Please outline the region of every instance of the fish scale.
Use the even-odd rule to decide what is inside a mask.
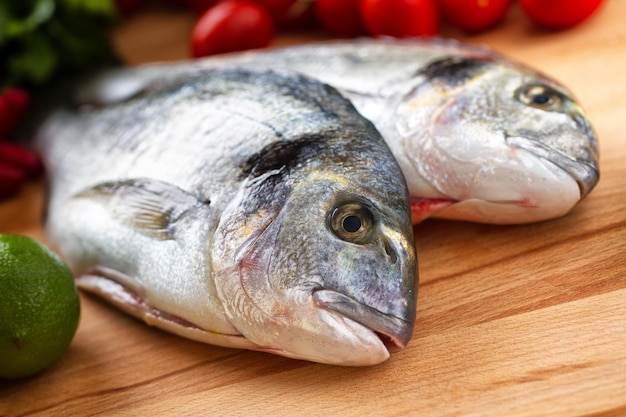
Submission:
[[[50,241],[71,265],[80,288],[98,295],[124,311],[152,325],[190,339],[223,346],[265,351],[294,358],[341,365],[372,365],[386,360],[391,352],[403,348],[411,337],[415,318],[417,275],[408,191],[399,167],[376,128],[332,87],[305,76],[287,72],[217,69],[169,78],[118,101],[57,111],[41,128],[36,141],[49,169],[50,195],[46,228]],[[363,216],[360,230],[344,229],[342,218]]]
[[[273,49],[221,55],[191,61],[115,71],[86,86],[81,92],[81,99],[88,102],[108,97],[104,92],[115,91],[122,96],[181,73],[192,73],[212,68],[236,66],[293,70],[330,84],[351,101],[360,113],[373,122],[388,144],[404,173],[413,201],[413,221],[417,222],[431,216],[449,219],[501,224],[528,223],[558,217],[567,213],[594,188],[599,179],[597,138],[586,115],[569,90],[560,83],[536,70],[483,47],[438,39],[425,40],[362,39],[314,43]]]

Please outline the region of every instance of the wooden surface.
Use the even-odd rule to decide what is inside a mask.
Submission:
[[[416,329],[408,348],[381,365],[369,368],[341,368],[291,360],[260,353],[219,348],[193,342],[150,328],[85,295],[81,323],[70,349],[58,364],[39,376],[25,380],[0,382],[0,415],[310,415],[557,416],[626,415],[626,150],[624,138],[626,115],[626,0],[610,0],[594,19],[573,30],[553,33],[536,30],[515,10],[504,26],[468,41],[486,44],[543,70],[570,85],[591,117],[601,141],[601,181],[592,194],[567,217],[539,224],[501,227],[429,220],[415,228],[420,265],[420,288]],[[153,12],[138,17],[114,34],[115,42],[129,62],[186,58],[186,35],[192,20],[186,15]],[[40,184],[33,184],[15,199],[0,204],[0,230],[44,239],[40,219],[43,201]],[[281,39],[281,44],[301,40],[294,37]]]

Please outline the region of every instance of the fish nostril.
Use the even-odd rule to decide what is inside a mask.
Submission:
[[[581,131],[585,138],[586,137],[595,138],[595,134],[590,124],[585,117],[581,112],[582,111],[573,110],[569,112],[568,111],[568,115],[575,125],[577,129]],[[594,147],[593,145],[590,146]]]
[[[386,253],[391,263],[394,264],[396,263],[398,259],[397,255],[387,237],[383,236],[383,245]]]

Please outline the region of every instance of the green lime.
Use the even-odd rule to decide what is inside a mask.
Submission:
[[[17,378],[32,375],[49,367],[65,353],[77,329],[80,312],[78,293],[70,270],[60,258],[46,247],[34,240],[24,236],[0,234],[0,378]]]

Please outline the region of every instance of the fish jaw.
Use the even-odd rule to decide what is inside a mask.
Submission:
[[[403,349],[412,335],[415,312],[415,300],[416,288],[412,289],[407,300],[401,300],[402,307],[390,308],[386,306],[374,307],[345,294],[345,289],[328,289],[324,286],[338,287],[332,281],[350,282],[368,280],[364,271],[345,272],[342,267],[334,271],[311,274],[295,287],[283,288],[270,277],[278,274],[270,272],[281,266],[272,265],[278,255],[269,250],[278,237],[280,219],[275,219],[260,236],[254,238],[253,244],[245,249],[245,254],[235,266],[223,271],[216,277],[217,289],[229,320],[237,330],[258,347],[254,349],[292,358],[342,366],[366,366],[378,364],[388,359],[391,352]],[[337,253],[338,258],[346,258],[358,262],[358,252],[352,247],[330,251]],[[402,273],[414,279],[415,274],[409,254],[409,265]],[[378,290],[387,296],[400,293],[401,289],[397,288]],[[380,311],[386,308],[394,313]],[[294,263],[301,261],[295,257]]]
[[[569,212],[581,199],[581,191],[575,178],[548,158],[544,158],[520,146],[511,146],[502,136],[485,134],[477,149],[468,149],[467,157],[448,151],[456,146],[452,142],[459,140],[460,133],[439,128],[431,129],[431,136],[437,139],[422,138],[405,141],[414,171],[418,170],[428,183],[428,187],[419,184],[411,189],[413,222],[415,224],[429,217],[497,224],[522,224],[559,217]]]
[[[335,365],[348,366],[366,366],[379,364],[389,358],[390,352],[399,351],[405,347],[412,335],[413,323],[378,311],[336,291],[313,288],[307,288],[291,291],[283,298],[271,300],[267,297],[261,305],[257,298],[250,296],[253,292],[267,294],[268,288],[262,288],[255,279],[254,262],[246,261],[246,265],[237,271],[230,271],[238,275],[225,280],[233,284],[230,288],[221,288],[228,297],[226,311],[237,311],[231,318],[231,322],[256,346],[255,350],[263,351],[291,358]],[[228,304],[234,295],[238,305]]]
[[[332,311],[335,311],[347,319],[351,319],[359,323],[367,323],[367,328],[375,332],[382,341],[383,341],[390,352],[402,350],[406,346],[412,335],[413,326],[410,322],[394,316],[390,316],[357,301],[338,292],[330,290],[318,290],[313,293],[313,299],[317,307]]]
[[[579,105],[568,97],[567,90],[546,77],[521,67],[510,68],[487,62],[477,66],[477,73],[458,85],[448,85],[440,80],[425,81],[396,109],[397,128],[407,157],[404,161],[423,183],[408,180],[412,197],[427,201],[447,200],[455,203],[434,208],[429,214],[435,217],[499,224],[529,223],[559,217],[569,212],[597,183],[599,176],[596,136]],[[552,95],[557,104],[547,108],[536,108],[522,102],[519,95],[535,86]]]
[[[471,220],[496,224],[510,224],[513,218],[515,223],[522,224],[560,217],[568,213],[581,199],[581,192],[578,183],[571,175],[549,160],[543,159],[523,149],[513,149],[509,150],[519,165],[510,165],[504,169],[492,167],[487,176],[482,176],[480,170],[471,170],[467,172],[468,177],[476,179],[471,185],[471,194],[433,213],[433,217],[456,220]]]
[[[596,158],[592,161],[578,160],[569,156],[531,138],[516,136],[509,136],[505,139],[509,145],[529,152],[540,158],[556,166],[570,176],[576,183],[579,189],[579,198],[585,198],[599,181],[599,170]]]

